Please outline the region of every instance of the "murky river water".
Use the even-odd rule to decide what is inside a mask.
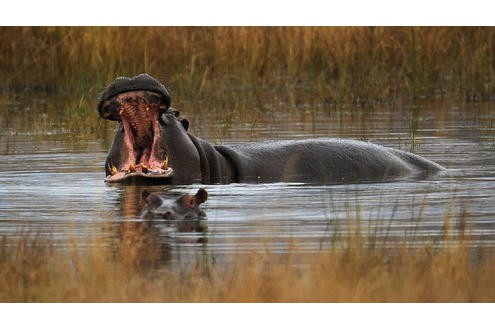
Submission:
[[[331,246],[336,237],[346,234],[350,226],[359,221],[362,231],[372,234],[377,242],[392,247],[398,243],[412,245],[428,242],[445,243],[444,235],[449,234],[456,238],[462,234],[474,245],[491,248],[495,246],[495,108],[495,104],[472,104],[420,103],[415,111],[407,108],[375,110],[371,113],[333,110],[328,108],[259,114],[255,119],[239,117],[228,124],[218,115],[182,110],[182,114],[191,120],[190,130],[198,136],[211,142],[228,144],[246,141],[273,139],[295,139],[333,136],[368,140],[383,145],[413,151],[443,165],[449,169],[446,175],[430,180],[338,185],[314,185],[293,183],[208,185],[209,199],[202,207],[208,215],[202,232],[181,232],[157,224],[146,230],[139,229],[140,220],[136,218],[143,205],[139,196],[143,189],[168,193],[195,193],[199,186],[138,186],[108,185],[103,182],[105,176],[103,166],[113,133],[112,125],[104,133],[76,136],[55,125],[38,132],[21,122],[15,122],[6,109],[9,104],[5,101],[1,103],[0,128],[0,236],[15,237],[31,232],[51,239],[54,245],[62,248],[77,242],[82,247],[91,246],[97,236],[112,245],[115,240],[124,241],[134,234],[153,233],[163,259],[172,262],[202,254],[220,255],[257,250],[284,252],[292,246],[302,252],[314,251]],[[25,113],[34,109],[20,104],[17,110]]]

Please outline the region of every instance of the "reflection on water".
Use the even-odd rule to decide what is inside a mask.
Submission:
[[[76,242],[82,247],[91,247],[95,236],[105,239],[105,247],[116,247],[124,260],[175,262],[205,254],[217,256],[255,250],[284,252],[295,245],[299,252],[310,252],[329,247],[357,224],[377,242],[390,247],[399,244],[414,246],[426,242],[447,243],[446,233],[454,239],[461,237],[474,244],[491,248],[495,246],[495,133],[492,121],[495,106],[487,105],[482,109],[453,108],[429,110],[431,105],[424,104],[411,131],[411,119],[407,111],[385,110],[371,114],[347,112],[337,113],[324,110],[317,112],[271,113],[251,121],[247,120],[221,126],[219,116],[181,111],[191,122],[191,130],[201,138],[217,143],[229,144],[244,141],[272,139],[295,139],[325,136],[337,136],[368,140],[387,146],[414,151],[447,167],[449,173],[433,180],[341,185],[313,185],[292,183],[212,185],[204,186],[209,192],[208,201],[202,205],[209,219],[199,231],[184,232],[174,226],[141,220],[139,214],[144,205],[140,197],[142,190],[173,195],[180,193],[194,194],[200,186],[130,186],[105,184],[103,167],[113,128],[97,137],[90,135],[68,137],[63,129],[35,132],[21,122],[12,123],[3,115],[0,120],[0,235],[14,238],[24,232],[33,232],[51,239],[56,246],[63,247]]]

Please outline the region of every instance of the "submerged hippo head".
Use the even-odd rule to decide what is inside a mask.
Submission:
[[[114,80],[104,91],[100,97],[97,106],[99,114],[103,118],[120,122],[115,138],[105,164],[106,182],[118,182],[136,179],[149,178],[170,179],[175,178],[179,181],[186,182],[194,181],[197,175],[200,175],[199,166],[195,163],[199,161],[197,151],[187,134],[188,121],[178,119],[179,113],[170,107],[171,100],[167,89],[159,82],[148,74],[141,74],[132,78],[120,77]],[[179,169],[183,173],[178,174],[174,170],[174,166],[198,167],[198,172]]]
[[[172,198],[168,195],[162,195],[154,193],[149,193],[147,190],[143,191],[141,197],[146,204],[142,211],[141,216],[142,219],[153,220],[180,221],[197,221],[205,218],[206,214],[198,207],[207,200],[208,194],[206,190],[202,188],[200,188],[195,195],[183,195],[177,198]]]

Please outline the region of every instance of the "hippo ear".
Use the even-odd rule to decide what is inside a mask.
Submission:
[[[186,209],[194,209],[198,204],[197,205],[196,200],[193,196],[189,195],[184,195],[180,197],[178,201],[180,201],[181,206]]]
[[[206,190],[202,188],[200,188],[196,194],[195,197],[196,202],[198,205],[205,202],[207,199],[208,198],[208,194]]]
[[[187,131],[189,126],[189,122],[188,120],[184,118],[185,119],[181,119],[180,121],[186,131]]]

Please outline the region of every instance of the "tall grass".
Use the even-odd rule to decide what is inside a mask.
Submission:
[[[148,72],[164,82],[171,91],[173,105],[195,111],[212,111],[246,113],[271,110],[275,107],[300,109],[304,105],[344,106],[348,104],[371,104],[426,97],[465,99],[491,99],[495,93],[495,27],[207,27],[203,28],[177,27],[0,27],[0,104],[9,111],[4,117],[31,120],[29,125],[41,124],[44,109],[49,124],[70,129],[94,127],[90,134],[100,131],[94,108],[98,94],[116,76]],[[460,242],[452,247],[439,249],[429,245],[415,249],[398,246],[393,252],[379,245],[371,249],[361,237],[351,237],[343,248],[302,255],[295,249],[284,256],[262,252],[236,256],[221,265],[200,257],[191,265],[178,268],[164,267],[157,269],[156,254],[146,254],[148,249],[138,242],[120,245],[123,252],[134,256],[118,256],[103,246],[81,251],[76,244],[68,250],[60,250],[44,240],[24,238],[13,247],[5,240],[0,245],[0,302],[191,301],[217,302],[376,301],[495,301],[495,263],[491,256],[481,262],[473,256],[472,249]],[[17,111],[19,105],[9,98],[22,97],[26,94],[47,93],[60,107],[36,104],[37,111]],[[300,266],[301,255],[306,257],[305,264]],[[53,123],[53,117],[62,121]]]
[[[428,245],[415,249],[400,247],[391,251],[381,247],[368,248],[360,237],[351,237],[344,248],[326,250],[315,254],[299,253],[296,246],[287,254],[283,255],[260,251],[232,257],[225,263],[220,262],[214,263],[206,258],[199,258],[188,265],[158,268],[122,260],[113,253],[97,247],[82,252],[75,246],[68,250],[61,250],[35,239],[21,239],[15,247],[7,247],[5,243],[0,249],[0,302],[7,302],[493,302],[495,298],[495,263],[493,257],[485,257],[482,261],[473,256],[472,250],[461,243],[449,248],[438,249]]]
[[[266,93],[276,91],[282,94],[283,100],[293,105],[302,101],[337,102],[389,100],[398,97],[434,96],[487,98],[493,96],[495,75],[494,61],[495,47],[495,28],[489,27],[201,27],[2,27],[0,31],[0,84],[4,90],[42,90],[75,93],[78,100],[82,94],[96,95],[116,76],[148,72],[169,85],[175,99],[199,101],[206,106],[213,101],[217,107],[223,102],[243,98],[248,94],[251,107],[258,100],[261,104]]]
[[[19,114],[14,107],[18,98],[43,97],[57,100],[56,113],[47,113],[51,122],[36,121],[34,125],[44,130],[51,124],[79,133],[91,130],[101,131],[108,123],[98,119],[95,113],[96,99],[108,83],[118,76],[132,76],[144,72],[150,73],[166,84],[172,96],[172,106],[189,112],[221,113],[229,122],[234,118],[249,122],[256,122],[256,117],[271,111],[303,110],[368,109],[384,105],[401,106],[414,100],[431,97],[458,101],[492,99],[495,92],[495,28],[490,27],[23,27],[0,27],[0,106]],[[42,115],[37,106],[36,113]]]

